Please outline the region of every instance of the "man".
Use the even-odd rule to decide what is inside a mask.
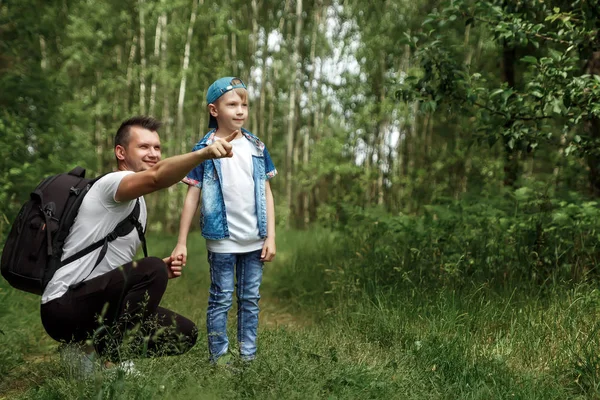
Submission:
[[[189,319],[159,306],[169,279],[180,276],[183,267],[182,257],[161,259],[154,256],[132,261],[141,242],[139,232],[134,228],[130,233],[107,244],[103,258],[98,249],[65,265],[56,272],[48,284],[42,296],[41,319],[48,334],[57,341],[80,343],[92,338],[94,347],[84,347],[87,353],[97,352],[113,360],[127,330],[141,323],[143,337],[149,340],[144,347],[150,355],[181,354],[194,346],[197,336],[197,327]],[[170,186],[178,182],[194,167],[208,159],[232,157],[230,141],[237,135],[237,130],[224,140],[220,140],[201,150],[161,160],[160,140],[157,131],[162,123],[150,117],[140,116],[124,121],[116,133],[114,150],[119,171],[105,175],[94,184],[85,197],[64,246],[63,262],[79,251],[107,236],[120,222],[128,217],[139,202],[139,222],[145,230],[147,213],[144,195]]]

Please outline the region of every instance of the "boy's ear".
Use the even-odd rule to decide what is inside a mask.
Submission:
[[[217,109],[215,105],[211,103],[211,104],[208,105],[210,115],[214,117],[217,117],[218,115]]]

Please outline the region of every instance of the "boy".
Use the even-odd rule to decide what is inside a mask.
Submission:
[[[238,132],[231,142],[233,154],[231,158],[204,162],[193,169],[182,181],[189,185],[181,216],[178,241],[172,255],[182,255],[185,266],[187,253],[187,238],[191,221],[199,203],[201,208],[200,222],[202,234],[206,240],[211,281],[207,314],[207,325],[210,360],[214,364],[223,356],[222,362],[228,360],[227,314],[232,305],[234,281],[237,281],[238,321],[237,334],[241,360],[252,361],[256,356],[256,341],[258,321],[259,288],[262,278],[263,262],[269,262],[275,257],[275,237],[274,202],[268,179],[274,177],[277,172],[263,143],[242,127],[248,116],[248,95],[245,84],[238,78],[227,77],[216,80],[207,90],[207,100],[210,117],[209,128],[214,128],[194,146],[193,152]]]

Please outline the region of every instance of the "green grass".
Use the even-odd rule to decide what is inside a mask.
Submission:
[[[136,365],[142,377],[121,376],[113,371],[100,373],[93,380],[83,381],[72,378],[58,361],[57,346],[44,332],[39,319],[39,298],[9,288],[4,281],[0,282],[0,398],[41,399],[150,399],[154,398],[209,399],[553,399],[600,398],[600,347],[599,330],[600,292],[594,287],[584,285],[573,288],[553,287],[542,292],[526,285],[510,289],[495,289],[482,284],[457,291],[404,285],[367,295],[358,286],[342,291],[334,280],[344,257],[356,257],[339,237],[326,231],[316,231],[309,235],[304,232],[279,232],[277,262],[265,265],[259,344],[259,359],[249,366],[232,369],[210,367],[207,358],[205,320],[208,285],[208,273],[203,241],[196,234],[192,235],[188,264],[183,277],[170,283],[163,304],[197,322],[200,328],[199,343],[184,356],[139,360]],[[152,255],[170,254],[175,238],[153,236],[148,244]],[[230,327],[234,339],[235,321],[232,317]]]

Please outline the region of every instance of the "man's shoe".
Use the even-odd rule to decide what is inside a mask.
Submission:
[[[134,362],[131,360],[127,360],[118,363],[106,362],[104,366],[106,370],[112,373],[122,374],[123,375],[135,377],[141,376],[141,372],[136,368]]]
[[[82,345],[75,343],[63,344],[59,349],[60,358],[62,363],[65,367],[68,374],[76,378],[88,378],[94,375],[97,365],[97,356],[94,350],[85,352]]]

